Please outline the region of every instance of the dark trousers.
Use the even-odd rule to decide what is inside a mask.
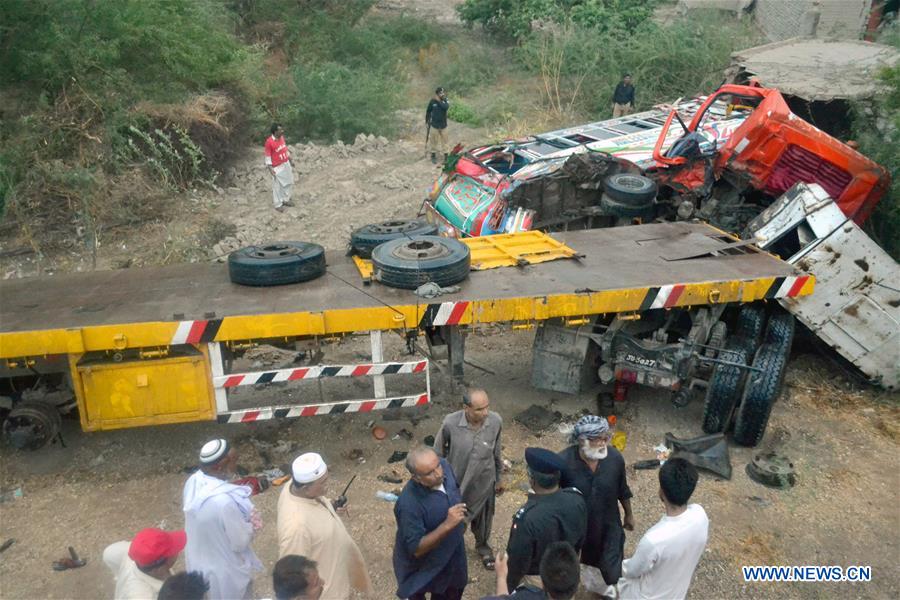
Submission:
[[[430,592],[430,600],[461,600],[463,592],[463,589],[450,588],[441,593]],[[429,592],[420,592],[410,596],[408,600],[426,600],[426,595]]]
[[[493,493],[482,506],[481,510],[476,514],[471,517],[471,530],[475,538],[476,546],[476,550],[480,556],[484,557],[493,556],[489,543],[495,509],[495,495]]]

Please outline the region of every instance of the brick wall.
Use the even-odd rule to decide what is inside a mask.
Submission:
[[[757,0],[754,10],[754,16],[759,26],[770,40],[775,41],[791,38],[803,34],[802,27],[805,13],[811,9],[816,8],[820,14],[816,37],[827,38],[860,39],[873,0]]]

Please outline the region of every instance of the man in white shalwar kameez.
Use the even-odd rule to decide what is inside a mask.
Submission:
[[[372,588],[365,562],[359,549],[336,512],[332,502],[323,496],[329,471],[320,454],[304,453],[292,463],[292,482],[282,490],[278,503],[277,529],[279,544],[279,557],[298,555],[316,561],[318,572],[325,584],[321,598],[331,600],[343,600],[349,598],[352,588],[364,594],[371,594]]]
[[[186,482],[183,497],[183,508],[185,515],[185,529],[188,539],[185,551],[186,571],[200,571],[209,582],[209,600],[241,600],[252,596],[252,580],[255,573],[263,569],[251,546],[256,532],[261,526],[259,515],[250,500],[250,487],[233,485],[226,480],[234,473],[237,461],[236,453],[225,440],[219,439],[204,444],[200,456],[200,468]]]

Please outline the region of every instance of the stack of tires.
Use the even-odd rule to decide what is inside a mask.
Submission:
[[[755,447],[763,438],[773,405],[780,393],[794,335],[794,317],[776,304],[769,310],[762,303],[743,305],[739,310],[734,334],[728,336],[717,358],[730,364],[715,364],[707,390],[703,418],[703,430],[707,433],[727,432],[733,426],[733,438],[739,445]]]
[[[458,283],[467,278],[470,267],[470,254],[468,246],[454,239],[437,236],[437,227],[422,220],[392,221],[367,225],[351,233],[351,251],[360,256],[372,259],[374,279],[387,286],[404,289],[415,289],[426,283],[433,283],[445,287]]]
[[[604,182],[604,191],[601,197],[600,206],[604,213],[622,220],[631,220],[636,219],[649,220],[655,217],[655,207],[654,203],[657,193],[657,183],[646,176],[624,173],[608,176]]]

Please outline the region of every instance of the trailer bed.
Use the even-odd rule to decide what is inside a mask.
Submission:
[[[351,258],[339,253],[328,253],[328,272],[317,280],[295,285],[256,288],[231,284],[225,264],[188,264],[169,267],[99,271],[6,281],[0,283],[0,358],[221,341],[336,334],[360,331],[477,323],[526,321],[724,302],[738,302],[811,294],[814,282],[788,264],[748,246],[709,255],[671,260],[713,250],[736,240],[714,228],[700,223],[665,223],[626,227],[556,233],[554,237],[583,254],[585,258],[472,273],[457,293],[426,301],[409,291],[374,284],[365,287]]]

